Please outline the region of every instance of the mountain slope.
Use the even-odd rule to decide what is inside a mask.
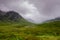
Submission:
[[[6,12],[5,13],[2,11],[0,11],[0,20],[3,21],[19,21],[19,19],[22,19],[21,15],[20,15],[16,12],[12,11]],[[4,15],[3,16],[3,14],[4,14]]]
[[[18,19],[24,19],[20,16],[22,15],[20,15],[16,12],[12,11],[7,12],[4,16],[7,20],[12,21],[21,21]]]
[[[24,19],[21,15],[19,15],[20,14],[14,11],[3,12],[3,11],[0,11],[1,16],[0,16],[0,26],[6,26],[6,25],[11,25],[14,24],[14,25],[17,24],[17,25],[24,26],[24,25],[32,25],[33,23],[31,23]],[[5,13],[5,14],[4,13]],[[4,14],[4,15],[3,15]]]

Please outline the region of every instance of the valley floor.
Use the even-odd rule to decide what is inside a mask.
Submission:
[[[0,40],[60,40],[60,35],[59,37],[60,33],[60,29],[58,28],[51,28],[39,27],[29,27],[31,28],[25,27],[21,27],[21,28],[14,26],[1,26],[0,29]]]
[[[35,25],[26,25],[14,24],[6,25],[8,24],[3,25],[1,22],[0,27],[0,40],[60,40],[60,25],[58,25],[60,22],[57,24],[58,23],[54,24],[56,23],[52,24],[54,23],[50,24],[52,23],[47,24]],[[56,26],[57,26],[57,27],[56,28]]]

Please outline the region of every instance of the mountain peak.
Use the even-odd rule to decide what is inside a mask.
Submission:
[[[9,20],[13,21],[11,20],[16,21],[19,19],[22,19],[22,17],[23,16],[19,15],[20,14],[14,11],[10,11],[6,12],[0,10],[0,20],[3,20],[1,19],[6,20],[6,19]]]

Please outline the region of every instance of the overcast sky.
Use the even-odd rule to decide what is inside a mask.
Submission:
[[[32,21],[36,23],[40,23],[44,21],[52,19],[58,17],[60,17],[60,0],[0,0],[0,9],[4,11],[8,11],[12,10],[17,12],[21,15],[26,19],[27,19],[32,22]]]

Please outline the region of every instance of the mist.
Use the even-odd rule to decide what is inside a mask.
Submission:
[[[0,0],[0,9],[3,11],[15,11],[19,13],[22,17],[31,22],[36,23],[41,23],[47,20],[49,20],[53,19],[57,17],[60,17],[60,0]]]

